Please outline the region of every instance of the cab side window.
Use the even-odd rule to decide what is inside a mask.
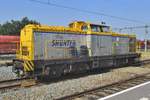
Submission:
[[[101,32],[101,30],[99,26],[97,25],[91,25],[90,28],[91,26],[91,31],[94,32]]]
[[[87,31],[88,29],[87,25],[84,25],[80,28],[84,31]]]
[[[110,32],[110,27],[108,26],[102,26],[102,32]]]

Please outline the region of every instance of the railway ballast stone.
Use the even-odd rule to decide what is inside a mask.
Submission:
[[[1,66],[0,69],[0,81],[5,80],[13,79],[17,78],[15,73],[12,72],[12,67]]]
[[[3,100],[53,100],[53,99],[67,95],[73,94],[79,92],[81,92],[85,90],[101,86],[112,83],[112,82],[116,82],[123,79],[128,79],[128,78],[136,75],[139,74],[150,72],[150,70],[149,68],[131,67],[125,67],[127,68],[123,68],[115,69],[109,72],[100,74],[92,75],[90,75],[83,77],[75,79],[65,80],[67,81],[62,81],[54,83],[51,83],[51,84],[38,87],[36,87],[25,89],[21,89],[17,91],[8,92],[0,95],[0,98]]]

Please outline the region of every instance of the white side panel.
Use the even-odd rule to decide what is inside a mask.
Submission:
[[[129,38],[125,37],[113,37],[113,53],[116,54],[125,54],[129,53]]]
[[[85,46],[87,45],[85,35],[66,34],[64,33],[46,33],[40,32],[42,33],[36,32],[34,34],[34,39],[35,39],[34,43],[35,47],[34,52],[35,50],[35,60],[42,59],[57,59],[70,58],[74,55],[71,54],[74,53],[77,55],[75,56],[80,56],[80,48],[81,46]]]
[[[98,56],[111,55],[112,53],[112,37],[110,36],[104,36],[92,35],[92,56]]]

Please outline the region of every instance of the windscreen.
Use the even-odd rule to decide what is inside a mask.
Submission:
[[[90,27],[91,27],[91,31],[94,32],[110,32],[110,27],[109,26],[97,25],[91,24]]]

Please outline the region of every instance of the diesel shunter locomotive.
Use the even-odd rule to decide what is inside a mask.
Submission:
[[[13,71],[20,76],[35,77],[47,77],[51,78],[58,77],[65,74],[70,73],[78,73],[83,71],[87,71],[95,69],[108,68],[112,67],[112,68],[131,64],[139,60],[140,54],[136,53],[136,35],[121,34],[112,32],[110,26],[102,24],[99,25],[81,21],[71,22],[68,27],[57,26],[35,25],[28,25],[24,27],[21,31],[20,42],[20,48],[17,54],[17,58],[13,60]]]

